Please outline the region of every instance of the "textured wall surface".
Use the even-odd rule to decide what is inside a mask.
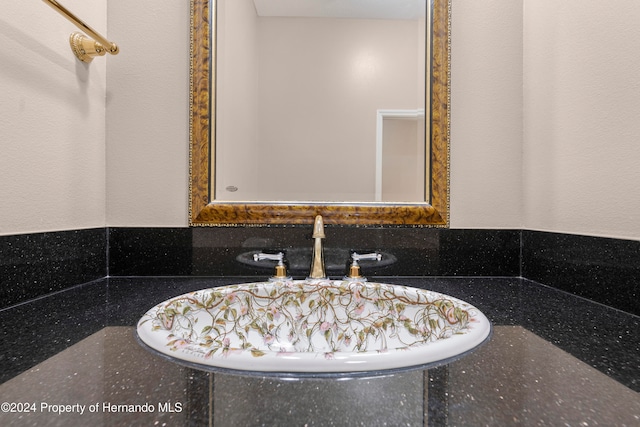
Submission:
[[[452,31],[451,227],[456,228],[518,228],[639,240],[640,236],[640,199],[633,196],[640,191],[640,146],[634,139],[640,132],[640,123],[635,119],[640,111],[639,61],[630,48],[640,42],[640,31],[635,24],[640,16],[640,5],[623,1],[614,8],[593,0],[567,2],[492,0],[469,2],[454,0]],[[78,0],[68,0],[68,7],[101,31],[108,24],[107,35],[122,47],[119,56],[97,59],[88,67],[78,63],[69,51],[66,39],[74,27],[39,1],[10,6],[0,19],[0,49],[1,129],[0,235],[108,226],[155,226],[182,227],[187,226],[189,2],[111,0],[89,5]],[[24,28],[23,22],[33,22],[32,28]]]
[[[109,4],[110,31],[130,43],[136,44],[135,34],[167,41],[162,51],[143,50],[140,57],[110,63],[107,109],[109,120],[107,126],[108,203],[107,223],[111,226],[187,226],[188,137],[187,133],[188,91],[186,84],[188,53],[183,45],[189,41],[188,3],[126,2],[112,0]],[[473,2],[453,2],[452,97],[451,204],[453,228],[516,228],[521,226],[522,75],[522,4],[510,0]]]
[[[98,227],[105,225],[105,117],[106,61],[112,58],[98,58],[90,64],[79,63],[71,51],[68,40],[76,27],[41,1],[7,2],[0,17],[0,172],[0,234],[10,234]],[[89,3],[78,0],[64,1],[66,7],[104,35],[107,28],[106,0],[96,0]]]
[[[143,0],[137,1],[111,0],[109,4],[109,31],[113,38],[118,38],[122,46],[120,55],[108,64],[106,160],[107,166],[107,225],[135,226],[140,225],[187,225],[188,198],[189,42],[189,2]]]
[[[640,2],[615,2],[615,6],[594,0],[573,0],[565,1],[525,1],[524,19],[524,137],[523,166],[524,226],[529,229],[559,231],[570,233],[640,239],[640,147],[637,139],[640,134],[640,58],[635,53],[640,42]]]

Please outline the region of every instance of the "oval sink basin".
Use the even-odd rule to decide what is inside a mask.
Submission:
[[[232,285],[202,290],[175,297],[149,310],[138,322],[137,332],[141,341],[158,352],[203,368],[214,367],[248,371],[298,373],[377,371],[429,364],[454,358],[471,350],[485,341],[490,336],[491,324],[478,309],[456,298],[421,289],[379,283],[330,280],[293,280]]]

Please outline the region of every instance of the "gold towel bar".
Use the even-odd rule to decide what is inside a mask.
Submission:
[[[108,40],[94,30],[55,0],[42,0],[74,24],[81,30],[88,35],[92,37],[92,39],[85,36],[79,33],[75,32],[71,34],[69,39],[72,50],[78,59],[87,63],[91,62],[94,56],[102,56],[107,52],[113,55],[117,54],[119,50],[118,46],[114,43]]]

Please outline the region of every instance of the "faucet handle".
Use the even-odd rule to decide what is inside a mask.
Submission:
[[[383,255],[377,252],[376,252],[365,254],[359,254],[356,252],[351,253],[352,262],[355,263],[357,266],[357,262],[363,260],[373,260],[380,261]]]
[[[356,252],[351,253],[351,264],[349,268],[348,276],[345,276],[345,280],[351,280],[355,279],[363,281],[367,280],[360,273],[360,267],[358,262],[364,260],[371,260],[380,261],[383,255],[377,252],[365,254],[359,254]]]
[[[255,253],[253,256],[254,261],[258,262],[259,261],[267,260],[278,261],[278,263],[283,263],[284,261],[284,254],[283,252],[279,252],[275,254],[270,254],[261,252],[259,253]]]
[[[261,252],[253,254],[253,259],[257,262],[265,260],[277,261],[275,268],[275,274],[268,280],[272,281],[287,280],[291,280],[291,277],[287,275],[286,267],[284,261],[285,259],[284,252],[279,252],[276,254],[270,254]]]

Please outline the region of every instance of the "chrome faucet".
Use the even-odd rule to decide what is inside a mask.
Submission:
[[[283,252],[279,252],[276,254],[269,254],[260,252],[253,255],[253,259],[258,262],[265,260],[276,261],[277,263],[275,267],[275,274],[268,281],[273,281],[292,280],[292,278],[287,275],[286,267],[284,261],[285,261],[285,257]]]
[[[323,220],[321,215],[317,215],[315,219],[312,237],[314,241],[310,271],[308,279],[326,279],[324,260],[323,254],[322,241],[325,237]]]
[[[359,261],[366,260],[371,260],[380,261],[382,258],[382,254],[376,252],[365,254],[359,254],[356,252],[351,253],[351,263],[348,274],[344,278],[344,280],[353,281],[366,281],[367,279],[361,275]]]

